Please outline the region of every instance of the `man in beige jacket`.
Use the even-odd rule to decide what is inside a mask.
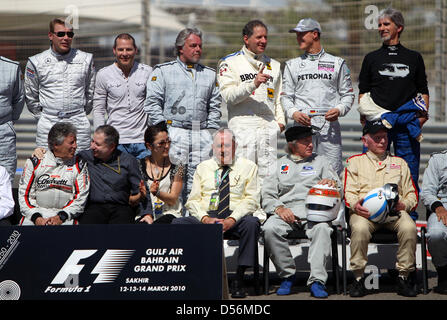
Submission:
[[[415,223],[408,213],[416,208],[418,201],[418,193],[413,182],[407,163],[401,158],[390,155],[387,151],[388,139],[388,131],[381,121],[367,122],[363,130],[362,143],[369,149],[366,153],[354,156],[348,159],[344,180],[345,202],[350,211],[351,242],[351,251],[350,266],[355,278],[350,290],[350,297],[360,297],[367,294],[364,282],[363,275],[367,262],[367,252],[372,233],[379,228],[384,227],[397,232],[399,244],[396,267],[399,273],[397,289],[397,293],[404,296],[413,297],[418,294],[410,283],[408,276],[415,268],[415,255],[417,239],[417,231]],[[394,208],[399,214],[395,216],[389,216],[383,224],[376,223],[369,220],[370,212],[362,205],[365,195],[373,189],[383,186],[388,183],[398,184],[399,200]]]

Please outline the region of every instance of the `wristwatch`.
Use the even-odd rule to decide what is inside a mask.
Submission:
[[[57,214],[61,220],[63,224],[68,218],[68,214],[64,211],[59,211]]]

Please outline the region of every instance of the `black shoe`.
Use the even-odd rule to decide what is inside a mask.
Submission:
[[[243,282],[242,282],[239,280],[233,280],[231,284],[231,297],[234,298],[245,298],[246,296],[245,288],[243,286]]]
[[[415,297],[417,296],[417,292],[414,287],[415,286],[411,284],[409,279],[403,279],[402,277],[398,277],[398,282],[396,292],[397,290],[397,294],[402,296],[409,297]]]
[[[364,278],[359,279],[361,280],[354,280],[349,289],[350,298],[351,297],[362,297],[367,295],[367,290],[364,284]]]
[[[433,289],[434,292],[440,294],[447,295],[447,283],[439,283],[438,281],[438,285],[435,287]]]
[[[393,281],[396,280],[396,282],[399,274],[399,272],[395,269],[388,269],[387,272],[389,276],[389,277],[393,279]]]
[[[439,294],[447,294],[447,266],[444,266],[440,267],[436,267],[437,272],[438,274],[438,278],[437,287],[435,287],[434,286],[433,291]]]

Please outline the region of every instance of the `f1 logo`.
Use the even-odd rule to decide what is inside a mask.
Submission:
[[[95,267],[91,273],[94,274],[98,274],[98,276],[93,283],[108,283],[113,282],[129,259],[133,254],[135,250],[107,250]],[[78,264],[80,260],[87,258],[94,254],[99,250],[74,250],[63,266],[50,284],[64,284],[68,286],[71,279],[77,279],[85,265],[81,264]]]

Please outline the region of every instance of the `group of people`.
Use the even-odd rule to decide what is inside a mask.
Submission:
[[[417,234],[415,222],[419,192],[418,181],[421,129],[428,117],[429,96],[423,58],[418,52],[404,48],[399,40],[405,22],[399,10],[390,8],[380,12],[378,29],[384,45],[364,58],[359,78],[359,110],[363,127],[363,153],[350,158],[343,166],[341,128],[338,119],[350,111],[355,98],[350,72],[345,60],[326,52],[321,43],[322,28],[318,22],[310,18],[303,19],[289,32],[296,34],[297,43],[303,54],[286,62],[282,73],[280,63],[265,54],[268,41],[268,28],[261,20],[251,20],[242,29],[243,48],[219,60],[216,71],[200,63],[202,52],[202,31],[188,27],[179,33],[175,42],[176,59],[153,67],[134,61],[138,50],[134,38],[126,33],[116,36],[113,47],[114,63],[96,72],[92,55],[70,47],[75,33],[60,19],[51,20],[49,31],[50,49],[29,58],[23,81],[19,63],[0,57],[0,223],[4,223],[15,207],[10,190],[16,167],[14,121],[18,120],[25,103],[38,120],[36,142],[37,148],[26,162],[19,184],[19,202],[23,225],[100,224],[114,223],[221,224],[224,233],[234,233],[240,238],[237,276],[232,285],[232,298],[245,298],[244,275],[246,269],[253,266],[255,247],[261,234],[282,282],[277,291],[278,296],[290,294],[295,280],[296,268],[286,236],[295,229],[304,229],[311,242],[308,259],[311,269],[307,283],[313,297],[327,298],[325,265],[331,249],[332,219],[310,219],[305,199],[314,185],[327,186],[349,212],[349,224],[352,230],[350,266],[355,278],[349,290],[352,298],[367,295],[363,275],[367,262],[367,251],[372,232],[381,226],[397,231],[399,241],[396,268],[399,273],[397,294],[410,297],[417,296],[417,290],[409,275],[414,271]],[[424,203],[433,214],[428,218],[429,248],[438,272],[437,292],[447,293],[447,251],[445,246],[447,230],[447,194],[443,185],[447,175],[444,151],[430,158],[421,193]],[[389,183],[398,185],[398,199],[393,209],[396,213],[380,224],[370,220],[370,212],[363,204],[367,192]],[[287,144],[287,155],[277,159],[277,140],[283,131]],[[228,128],[220,128],[222,104],[228,108]],[[93,111],[93,138],[87,115]],[[388,153],[392,141],[396,157]]]

